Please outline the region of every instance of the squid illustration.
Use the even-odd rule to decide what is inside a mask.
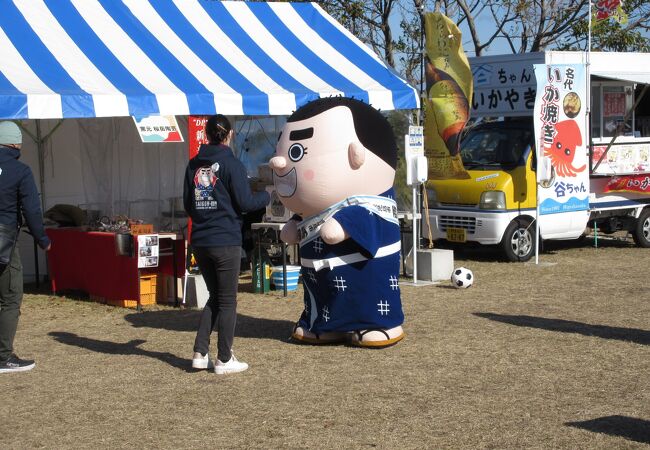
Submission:
[[[572,166],[575,157],[576,147],[582,146],[582,138],[580,130],[577,124],[574,120],[566,120],[557,123],[555,128],[557,132],[550,148],[544,148],[544,154],[549,157],[554,168],[558,176],[567,177],[574,177],[580,172],[585,171],[586,165],[579,167]]]

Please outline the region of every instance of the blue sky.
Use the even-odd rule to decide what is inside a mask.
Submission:
[[[477,26],[480,37],[486,39],[490,36],[494,29],[494,23],[490,17],[482,16],[477,19]],[[487,50],[483,50],[483,55],[507,54],[512,53],[505,39],[496,39]],[[460,27],[463,39],[463,47],[468,57],[474,56],[474,48],[470,33],[465,24]],[[402,18],[399,8],[396,8],[390,19],[390,23],[394,36],[398,36],[401,33],[400,22]]]

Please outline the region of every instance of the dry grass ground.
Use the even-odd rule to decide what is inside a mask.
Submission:
[[[599,241],[599,249],[588,238],[584,243],[551,247],[541,257],[542,265],[501,263],[495,254],[487,250],[456,251],[456,263],[473,269],[477,284],[468,290],[455,290],[445,283],[426,287],[401,287],[408,337],[392,348],[367,350],[343,346],[315,347],[292,344],[287,338],[302,308],[301,289],[284,298],[280,294],[254,295],[244,278],[240,295],[236,353],[252,367],[245,373],[224,377],[188,370],[198,311],[161,307],[141,313],[67,298],[27,294],[16,343],[19,354],[37,358],[37,368],[30,373],[1,375],[0,431],[3,448],[315,448],[322,449],[355,448],[415,449],[434,448],[646,448],[650,441],[650,252],[620,241]]]

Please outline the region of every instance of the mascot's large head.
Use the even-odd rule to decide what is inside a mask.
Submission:
[[[315,100],[301,107],[290,116],[280,135],[275,155],[270,161],[276,191],[285,206],[304,218],[318,213],[330,206],[352,195],[375,195],[382,194],[393,186],[397,157],[397,148],[391,126],[383,115],[376,109],[358,100],[342,97],[333,97]]]

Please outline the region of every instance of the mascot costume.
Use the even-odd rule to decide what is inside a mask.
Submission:
[[[394,344],[403,338],[403,315],[398,281],[400,268],[400,233],[393,187],[397,157],[397,148],[392,130],[387,120],[379,111],[360,101],[341,96],[315,100],[301,107],[290,116],[280,135],[275,156],[270,160],[276,191],[283,204],[296,214],[282,229],[281,239],[289,244],[299,243],[304,287],[304,310],[292,334],[293,338],[304,343],[321,344],[350,341],[354,345],[365,347],[384,347]]]

